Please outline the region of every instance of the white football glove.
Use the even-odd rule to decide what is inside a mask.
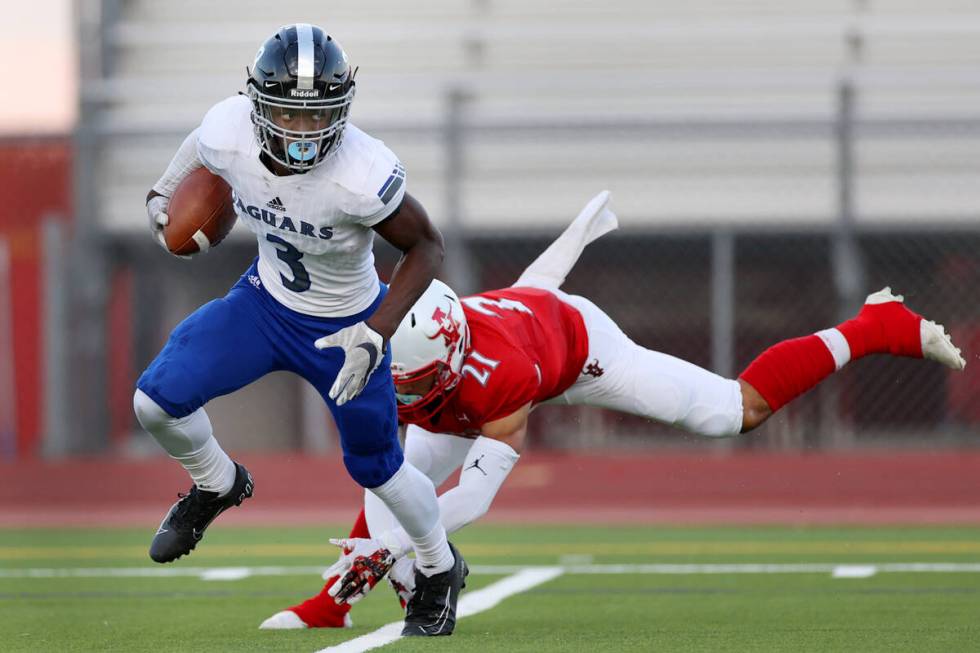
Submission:
[[[386,344],[382,336],[375,331],[363,321],[342,329],[333,334],[317,339],[314,344],[318,350],[333,347],[341,347],[344,352],[344,362],[328,394],[339,407],[359,395],[373,372],[379,365],[384,357]]]
[[[415,586],[415,568],[414,559],[406,556],[398,559],[389,571],[387,578],[390,586],[396,593],[403,609],[404,609],[414,596]]]
[[[395,558],[390,551],[381,540],[363,538],[333,539],[329,542],[343,549],[343,554],[338,561],[324,572],[324,577],[340,576],[328,589],[328,593],[338,604],[343,603],[354,604],[360,600],[384,577],[395,562]]]
[[[169,217],[166,212],[169,204],[169,198],[160,195],[156,195],[147,202],[146,207],[149,220],[149,227],[155,241],[166,251],[170,253],[165,241],[163,232],[164,228],[169,222]]]

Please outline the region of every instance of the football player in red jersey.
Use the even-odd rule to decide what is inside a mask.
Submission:
[[[406,316],[391,341],[399,418],[407,424],[405,456],[438,486],[462,465],[459,484],[439,496],[441,520],[450,533],[482,516],[518,459],[526,439],[529,413],[536,404],[550,403],[598,406],[636,414],[710,437],[732,436],[754,429],[780,408],[850,361],[872,353],[932,359],[956,370],[966,365],[942,327],[912,312],[887,288],[870,295],[858,315],[834,328],[779,343],[764,352],[736,379],[727,379],[687,362],[634,344],[603,311],[586,298],[566,294],[558,288],[587,243],[616,227],[615,216],[606,208],[608,192],[595,197],[566,231],[528,268],[514,286],[459,299],[444,283],[435,280]],[[385,573],[404,602],[412,595],[414,573],[410,541],[385,506],[367,492],[364,509],[348,539],[331,541],[345,549],[340,561],[324,574],[328,579],[322,593],[267,620],[264,629],[349,625],[348,611]]]

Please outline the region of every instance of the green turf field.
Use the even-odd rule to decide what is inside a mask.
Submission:
[[[531,566],[563,567],[560,576],[507,598],[495,607],[460,621],[453,638],[395,642],[380,650],[399,651],[655,651],[980,651],[980,528],[722,528],[474,526],[454,539],[474,569],[465,596]],[[269,632],[256,629],[262,619],[320,589],[315,569],[335,560],[335,550],[324,542],[343,528],[233,529],[216,524],[194,554],[171,566],[153,565],[145,554],[152,529],[83,531],[0,531],[0,651],[236,651],[316,651],[370,632],[399,618],[398,606],[387,586],[381,587],[353,610],[355,629],[342,631]],[[217,568],[240,567],[237,580],[203,580],[202,573]],[[865,578],[833,578],[838,563],[855,573],[877,573]],[[919,569],[907,565],[912,562],[933,565]],[[184,576],[142,576],[162,572]]]

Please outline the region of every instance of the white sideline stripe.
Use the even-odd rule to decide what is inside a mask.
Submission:
[[[238,568],[218,568],[207,570],[200,575],[201,579],[205,581],[227,581],[240,580],[251,576],[251,571],[247,568],[240,567]]]
[[[506,598],[525,591],[562,575],[564,570],[560,567],[535,567],[525,569],[472,593],[463,594],[459,601],[457,613],[458,618],[468,617],[493,608]],[[372,632],[337,645],[318,650],[316,653],[360,653],[384,646],[400,639],[404,621],[398,621],[387,624]]]
[[[550,567],[527,565],[476,565],[469,567],[472,575],[509,575],[531,570],[560,568],[564,574],[580,575],[589,574],[653,574],[668,575],[832,573],[840,567],[855,566],[873,567],[880,573],[980,573],[980,563],[934,563],[918,562],[896,563],[777,563],[691,564],[565,565]],[[320,566],[262,566],[258,567],[181,567],[84,568],[42,568],[0,569],[0,579],[13,578],[134,578],[157,577],[226,577],[230,574],[243,573],[248,577],[259,576],[288,576],[321,575],[328,567]]]
[[[841,578],[845,579],[852,578],[868,578],[877,574],[877,567],[870,565],[840,565],[833,570],[832,575],[833,578]]]

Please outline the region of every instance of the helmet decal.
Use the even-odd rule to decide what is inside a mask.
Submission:
[[[296,26],[298,55],[297,70],[297,89],[313,89],[314,61],[314,47],[312,26],[308,24],[302,23]]]
[[[441,336],[444,338],[446,347],[452,350],[461,337],[459,321],[453,318],[451,313],[452,309],[447,313],[437,306],[434,310],[431,319],[439,325],[439,330],[428,338],[435,339]]]

